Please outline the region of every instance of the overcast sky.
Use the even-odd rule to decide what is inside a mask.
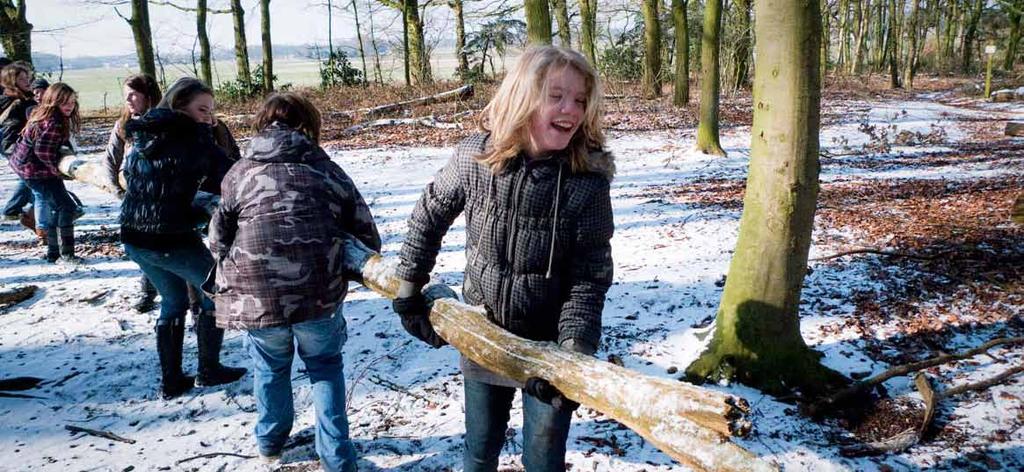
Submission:
[[[117,55],[135,52],[131,31],[127,23],[116,15],[113,6],[90,4],[90,0],[33,0],[28,3],[28,19],[34,26],[32,50],[59,55],[62,47],[65,57]],[[327,8],[315,5],[327,0],[273,0],[271,4],[271,22],[272,38],[275,44],[301,45],[327,42]],[[192,50],[195,39],[195,15],[166,6],[150,5],[150,14],[155,44],[161,51],[176,52]],[[214,48],[233,48],[234,41],[230,15],[217,14],[208,16],[208,27],[211,43]],[[260,44],[260,20],[258,0],[241,0],[246,12],[247,39],[250,46]],[[334,37],[337,40],[355,37],[354,24],[350,18],[339,13],[333,17]],[[228,0],[209,0],[210,8],[227,8]],[[124,16],[130,16],[130,5],[116,7]],[[194,0],[173,0],[179,5],[194,5]],[[396,15],[388,12],[379,22]]]

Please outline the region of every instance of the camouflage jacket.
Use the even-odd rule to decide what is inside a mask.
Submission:
[[[614,167],[612,154],[596,150],[590,154],[591,172],[572,173],[565,154],[556,154],[547,159],[528,162],[521,154],[502,172],[496,175],[474,158],[486,148],[488,135],[476,133],[459,144],[453,157],[426,188],[415,206],[401,253],[397,276],[415,283],[425,283],[433,267],[445,233],[458,215],[465,213],[467,266],[462,294],[468,303],[485,306],[492,321],[517,335],[534,340],[565,342],[569,340],[594,349],[598,346],[605,295],[612,281],[613,267],[610,243],[614,227],[609,189]]]
[[[352,181],[338,165],[330,161],[326,153],[303,135],[275,122],[251,140],[246,156],[231,168],[222,183],[222,201],[212,220],[209,244],[216,261],[215,296],[217,325],[224,328],[253,329],[288,325],[330,316],[344,299],[348,287],[342,264],[343,233],[352,235],[377,252],[381,247],[381,240],[369,209]]]

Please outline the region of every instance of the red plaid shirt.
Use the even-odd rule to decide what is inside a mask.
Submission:
[[[63,126],[60,120],[56,118],[34,123],[25,130],[18,139],[14,151],[9,159],[9,164],[16,174],[23,179],[60,178],[61,174],[58,168],[60,159],[59,148],[66,140],[63,131]]]

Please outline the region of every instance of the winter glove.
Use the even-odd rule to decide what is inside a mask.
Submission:
[[[525,382],[524,391],[528,394],[538,399],[543,402],[551,405],[557,409],[566,412],[571,412],[576,410],[581,405],[567,398],[556,388],[550,382],[538,377],[531,377]]]
[[[395,298],[392,306],[394,311],[400,315],[403,327],[409,334],[435,348],[439,348],[447,344],[434,330],[430,323],[429,317],[430,307],[422,293],[417,292],[407,297]]]

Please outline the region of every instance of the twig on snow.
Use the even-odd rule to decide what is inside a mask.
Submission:
[[[65,429],[73,433],[83,433],[94,436],[130,444],[134,444],[136,441],[132,439],[126,438],[107,431],[97,430],[70,425],[65,425]]]
[[[194,456],[186,458],[176,461],[176,465],[198,459],[215,457],[224,456],[236,457],[246,459],[252,459],[256,456],[240,454],[228,452],[214,452],[212,453],[207,453]]]

